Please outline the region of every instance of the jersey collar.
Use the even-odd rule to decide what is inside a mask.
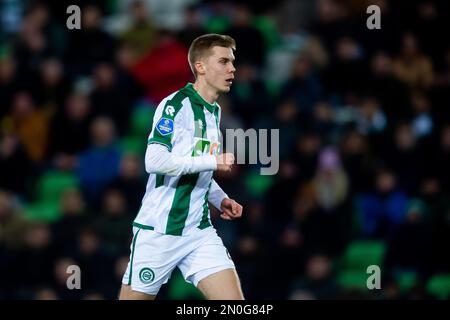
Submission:
[[[217,103],[211,104],[204,100],[194,88],[192,83],[188,83],[184,88],[185,88],[188,94],[193,101],[205,107],[209,112],[214,113],[214,112],[217,107]]]

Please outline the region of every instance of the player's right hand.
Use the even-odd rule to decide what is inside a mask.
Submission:
[[[216,156],[217,168],[216,170],[218,171],[222,171],[227,172],[231,171],[235,159],[233,154],[231,153],[225,153]]]

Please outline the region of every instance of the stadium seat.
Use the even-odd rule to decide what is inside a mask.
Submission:
[[[144,135],[140,137],[128,136],[121,138],[119,144],[120,148],[124,154],[131,153],[141,156],[145,151],[147,144],[147,137]]]
[[[382,266],[384,257],[385,249],[385,244],[383,241],[375,240],[355,240],[349,244],[343,256],[341,263],[341,268],[359,270],[365,272],[368,266],[373,265]]]
[[[439,299],[450,299],[450,273],[446,273],[448,274],[438,274],[431,277],[427,283],[427,287],[426,287],[428,292]]]
[[[54,202],[52,201],[48,202],[36,202],[29,205],[25,207],[25,215],[26,219],[30,221],[45,222],[51,223],[57,221],[60,217],[59,202]]]
[[[78,188],[79,184],[78,180],[74,174],[69,172],[50,171],[44,174],[39,181],[37,185],[37,189],[38,199],[39,202],[53,202],[58,204],[61,196],[64,191],[69,188]]]
[[[366,270],[361,271],[351,270],[343,270],[339,272],[338,272],[336,277],[338,285],[342,288],[345,289],[358,289],[367,290],[367,284],[368,274],[364,271]]]
[[[269,175],[261,175],[258,170],[254,170],[256,171],[251,171],[246,175],[245,180],[245,184],[247,189],[251,196],[256,197],[262,197],[265,193],[270,187],[273,184],[274,180],[273,176]]]
[[[206,25],[205,27],[208,32],[213,33],[222,33],[222,32],[230,27],[230,23],[229,18],[228,18],[224,16],[214,16],[212,17],[206,21]]]
[[[176,268],[173,272],[171,277],[168,283],[168,294],[167,292],[169,298],[175,300],[204,300],[203,294],[193,285],[186,282],[178,268]]]
[[[155,110],[155,108],[150,105],[146,104],[142,104],[135,108],[131,116],[129,126],[131,136],[139,137],[143,137],[141,136],[147,137],[150,132],[152,125],[153,118]]]
[[[417,281],[417,275],[415,272],[403,271],[401,272],[396,272],[394,275],[395,280],[399,287],[401,291],[407,291],[414,287],[416,285]]]
[[[266,44],[266,50],[270,50],[280,45],[281,41],[280,35],[278,33],[277,28],[275,22],[271,19],[265,16],[258,16],[253,19],[252,23],[254,27],[258,29],[263,36]]]

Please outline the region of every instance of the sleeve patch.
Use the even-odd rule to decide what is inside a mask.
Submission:
[[[163,136],[164,136],[168,135],[172,133],[174,129],[174,123],[172,119],[168,119],[168,118],[163,117],[157,122],[156,126],[156,130]]]

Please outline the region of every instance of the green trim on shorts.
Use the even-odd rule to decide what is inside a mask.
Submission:
[[[154,230],[154,227],[152,226],[143,225],[136,222],[134,222],[131,224],[135,227],[140,228],[138,229],[150,230]]]
[[[131,285],[132,277],[132,271],[135,248],[135,245],[138,234],[139,233],[141,229],[139,229],[136,233],[133,239],[132,246],[132,251],[130,265],[130,271],[128,285]]]

